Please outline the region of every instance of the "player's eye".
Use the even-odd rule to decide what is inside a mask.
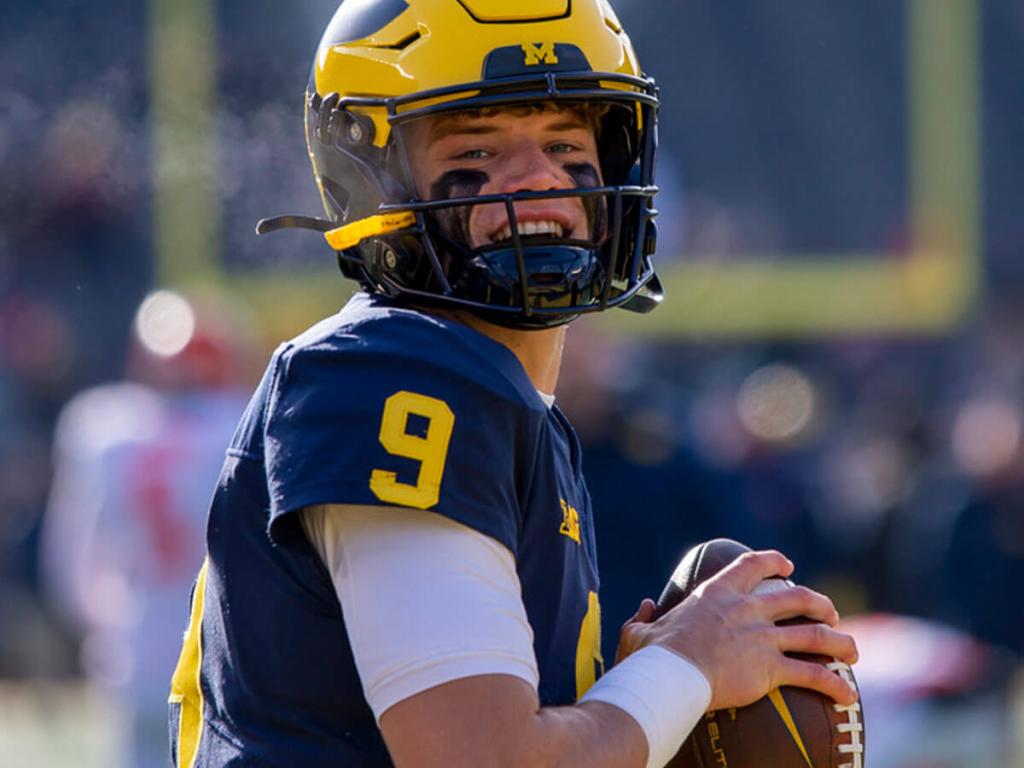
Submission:
[[[568,154],[579,150],[580,148],[575,144],[568,142],[554,142],[547,147],[547,152],[553,154]]]
[[[463,160],[477,160],[486,159],[491,156],[491,153],[487,150],[480,148],[475,148],[456,153],[452,159]]]

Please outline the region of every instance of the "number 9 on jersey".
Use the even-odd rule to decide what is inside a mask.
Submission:
[[[372,469],[369,488],[381,501],[413,508],[428,509],[438,502],[449,444],[454,425],[454,415],[448,405],[442,400],[407,391],[399,391],[389,397],[385,403],[379,437],[380,443],[390,454],[420,462],[420,466],[415,484],[398,482],[396,472],[382,469]],[[410,414],[427,420],[425,436],[407,433]]]

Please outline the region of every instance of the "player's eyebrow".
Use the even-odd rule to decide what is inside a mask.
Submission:
[[[433,142],[454,135],[479,135],[497,132],[502,129],[494,125],[468,123],[463,120],[455,119],[446,119],[438,122],[431,128],[430,137]]]
[[[573,117],[568,117],[553,124],[545,126],[545,130],[552,132],[557,132],[573,130],[590,130],[591,125],[582,119]]]
[[[430,141],[438,141],[450,136],[467,135],[485,135],[503,131],[501,127],[488,123],[479,123],[457,117],[449,117],[437,121],[430,129]],[[560,132],[574,130],[591,130],[591,125],[585,120],[575,115],[553,115],[554,122],[544,126],[544,130],[550,132]]]

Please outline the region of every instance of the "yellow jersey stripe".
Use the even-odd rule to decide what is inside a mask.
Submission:
[[[581,698],[594,684],[598,678],[604,671],[604,664],[601,652],[601,609],[597,593],[593,591],[588,591],[588,609],[581,624],[580,633],[578,638],[576,656],[576,682],[577,700]]]
[[[185,635],[181,652],[172,679],[169,701],[181,705],[177,742],[178,768],[192,768],[196,759],[202,728],[204,703],[200,679],[202,654],[201,641],[201,631],[207,571],[207,563],[205,559],[198,575],[192,602],[190,620]]]

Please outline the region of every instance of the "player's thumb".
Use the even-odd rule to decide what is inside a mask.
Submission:
[[[656,612],[655,602],[649,598],[644,598],[637,610],[630,618],[625,621],[620,630],[620,639],[616,657],[616,664],[635,649],[639,639],[638,630],[637,624],[648,624],[654,621]]]
[[[656,606],[653,600],[649,598],[644,598],[636,611],[630,618],[626,620],[622,626],[623,631],[632,624],[638,623],[650,623],[654,620],[656,612]]]

